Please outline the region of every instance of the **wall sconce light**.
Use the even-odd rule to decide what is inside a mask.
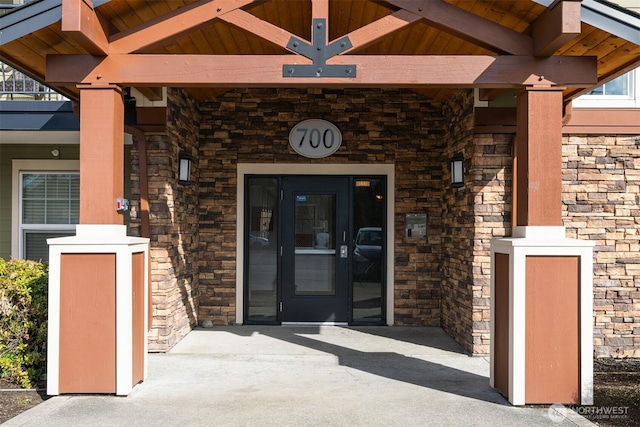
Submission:
[[[464,186],[464,175],[463,158],[461,155],[457,155],[450,160],[451,175],[451,187],[458,188]]]
[[[191,165],[193,158],[184,152],[179,153],[178,178],[178,183],[182,185],[189,185],[191,182]]]

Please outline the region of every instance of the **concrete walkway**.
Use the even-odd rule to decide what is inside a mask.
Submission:
[[[554,426],[594,425],[572,412],[559,412],[545,408],[519,408],[511,406],[503,397],[489,386],[489,358],[466,356],[454,341],[438,328],[374,327],[363,328],[279,326],[275,327],[237,326],[195,330],[166,354],[150,354],[149,359],[149,377],[127,397],[85,395],[55,397],[7,422],[6,426],[329,426]]]

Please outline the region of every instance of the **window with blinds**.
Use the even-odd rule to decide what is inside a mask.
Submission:
[[[48,247],[46,241],[49,238],[75,235],[75,226],[79,221],[79,174],[75,172],[24,172],[20,174],[21,182],[20,211],[22,257],[28,259],[48,261]]]

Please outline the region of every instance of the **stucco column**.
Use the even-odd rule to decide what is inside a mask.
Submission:
[[[124,104],[122,89],[114,85],[80,85],[80,224],[123,224],[123,217],[116,212],[115,199],[123,197],[124,185]]]
[[[517,97],[517,126],[515,146],[514,185],[514,226],[561,226],[562,200],[562,105],[563,99],[562,88],[552,87],[527,87]]]
[[[76,227],[76,236],[49,239],[49,292],[47,370],[47,393],[53,395],[68,393],[112,393],[126,395],[147,376],[147,346],[149,283],[149,238],[127,237],[121,214],[117,214],[115,199],[123,196],[124,186],[124,105],[122,90],[114,85],[80,85],[80,223]]]
[[[593,357],[592,320],[593,242],[566,238],[565,228],[562,224],[562,88],[527,87],[518,95],[513,190],[513,237],[491,240],[491,385],[501,391],[514,405],[533,404],[593,404]]]

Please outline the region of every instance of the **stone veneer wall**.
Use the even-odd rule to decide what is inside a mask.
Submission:
[[[472,264],[473,220],[473,199],[469,173],[474,153],[473,144],[473,92],[468,90],[459,90],[442,106],[445,119],[445,135],[444,166],[447,170],[443,191],[443,220],[442,277],[441,324],[444,330],[470,352],[473,348],[471,335],[472,317]],[[457,188],[450,187],[451,177],[449,163],[450,159],[461,155],[464,159],[464,186]]]
[[[237,164],[246,162],[277,163],[358,163],[396,163],[396,196],[395,219],[395,293],[396,323],[402,325],[439,325],[440,318],[441,198],[443,174],[443,121],[440,104],[407,90],[351,89],[265,89],[230,90],[215,101],[201,104],[202,119],[200,129],[200,193],[198,265],[200,292],[200,323],[233,324],[243,319],[235,319],[236,211]],[[336,123],[343,135],[343,145],[337,153],[325,159],[307,159],[296,154],[288,145],[288,132],[297,122],[308,118],[322,118]],[[429,236],[427,241],[405,241],[404,236],[404,213],[427,212],[430,218]]]
[[[490,245],[491,239],[507,235],[511,229],[511,188],[513,135],[474,135],[473,91],[461,90],[454,94],[444,105],[444,112],[447,125],[445,158],[449,159],[457,155],[464,155],[465,186],[458,188],[446,187],[443,193],[443,238],[442,327],[469,352],[475,354],[488,354],[490,350]],[[450,183],[450,172],[446,178]]]
[[[511,235],[512,197],[512,150],[514,135],[508,134],[475,134],[474,139],[473,169],[469,173],[473,187],[474,207],[474,230],[472,272],[473,281],[472,288],[472,330],[473,342],[472,353],[477,354],[490,354],[490,326],[491,314],[490,310],[491,296],[490,272],[491,268],[490,243],[492,239]]]
[[[605,136],[571,135],[563,140],[563,219],[569,238],[595,240],[594,257],[594,341],[596,357],[640,357],[640,136]]]
[[[197,150],[200,115],[196,102],[180,90],[170,89],[168,93],[166,134],[147,134],[148,181],[150,210],[152,299],[153,319],[149,336],[149,351],[167,351],[181,339],[197,324],[198,302],[198,266],[196,260],[198,245],[198,165],[196,160],[192,165],[193,183],[187,187],[177,183],[179,152],[184,151],[197,159]],[[132,234],[140,236],[139,206],[139,153],[137,143],[132,151],[133,171]]]
[[[563,221],[567,229],[567,237],[595,241],[594,266],[594,347],[596,357],[640,357],[640,136],[604,136],[570,135],[563,138]],[[510,232],[511,186],[512,175],[510,146],[514,135],[504,134],[475,135],[476,165],[484,164],[471,174],[475,183],[475,206],[474,279],[473,318],[474,353],[488,352],[490,258],[488,245],[491,238],[505,236]],[[478,336],[482,341],[476,345]]]

